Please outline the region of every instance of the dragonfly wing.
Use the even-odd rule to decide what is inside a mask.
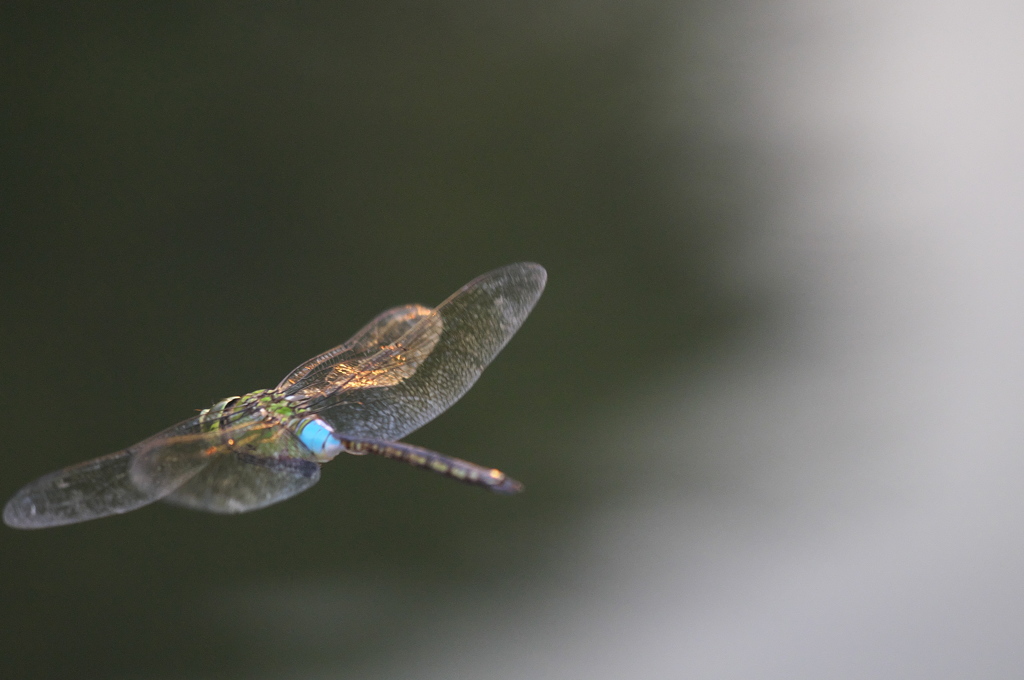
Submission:
[[[25,529],[43,528],[80,522],[109,515],[127,512],[157,500],[155,496],[136,488],[130,480],[129,469],[133,455],[129,449],[69,467],[43,476],[19,490],[4,507],[3,520],[8,526]]]
[[[233,437],[229,431],[220,433],[221,440],[230,435],[235,443],[230,447],[220,447],[211,455],[207,455],[198,471],[162,498],[165,502],[193,509],[216,513],[239,513],[259,509],[293,496],[313,486],[320,479],[320,465],[302,457],[309,453],[288,429],[277,425],[271,425],[266,428],[241,427]],[[249,452],[256,450],[246,445],[255,438],[259,438],[259,451],[275,451],[276,458]],[[174,460],[167,463],[168,468],[186,470],[191,467],[187,461]]]
[[[131,471],[133,462],[140,451],[152,449],[161,442],[198,429],[198,421],[194,417],[127,449],[62,469],[39,478],[19,490],[4,508],[3,520],[10,527],[30,529],[65,525],[130,511],[158,500],[161,493],[151,488],[141,488],[132,481]]]
[[[421,314],[403,335],[373,356],[359,363],[355,373],[336,386],[321,382],[307,385],[308,408],[318,413],[339,432],[358,438],[388,440],[400,439],[443,412],[465,393],[526,319],[542,292],[546,281],[546,271],[536,263],[518,263],[489,272],[464,286],[429,314]],[[309,391],[317,386],[323,391],[318,395]]]
[[[315,462],[294,458],[265,458],[237,452],[215,459],[205,469],[162,500],[169,503],[193,509],[216,513],[239,513],[259,509],[293,496],[313,486],[320,479],[320,466]]]
[[[291,395],[309,392],[309,396],[317,396],[344,381],[345,377],[357,372],[360,365],[395,343],[424,318],[433,314],[433,310],[416,304],[397,307],[381,313],[345,343],[320,355],[298,367],[282,380],[277,389]]]
[[[215,459],[228,454],[230,449],[225,440],[231,436],[233,429],[217,429],[210,431],[168,438],[139,448],[131,463],[129,472],[132,483],[136,488],[158,499],[170,494],[198,474]],[[243,426],[234,429],[243,430]]]

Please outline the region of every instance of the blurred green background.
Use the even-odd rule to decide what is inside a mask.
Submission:
[[[274,385],[293,366],[343,341],[378,311],[402,303],[436,304],[468,280],[499,265],[530,259],[548,268],[548,289],[529,320],[468,396],[409,441],[505,470],[528,486],[520,498],[497,497],[382,460],[338,459],[312,491],[269,509],[237,517],[206,516],[158,504],[120,517],[41,532],[0,531],[0,676],[7,678],[213,678],[382,675],[424,653],[471,655],[448,630],[524,616],[573,579],[571,562],[554,558],[609,499],[644,492],[644,451],[598,446],[584,434],[596,415],[635,402],[666,374],[709,365],[747,345],[779,306],[733,281],[734,255],[750,242],[768,191],[760,149],[723,123],[736,107],[731,57],[705,30],[722,10],[716,3],[426,2],[175,3],[170,5],[5,3],[0,7],[0,115],[4,141],[0,156],[0,404],[5,423],[0,494],[6,498],[37,475],[127,446],[224,397]],[[678,495],[700,488],[710,474],[701,455],[682,447],[669,453],[687,474],[658,482]]]

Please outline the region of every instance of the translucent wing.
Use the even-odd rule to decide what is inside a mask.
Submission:
[[[313,486],[320,479],[320,466],[312,461],[286,455],[276,458],[271,458],[248,454],[243,451],[233,450],[212,460],[201,471],[161,500],[192,509],[218,513],[239,513],[259,509],[291,497]],[[292,437],[287,430],[279,427],[281,439]]]
[[[43,528],[79,522],[132,510],[157,500],[151,495],[140,491],[131,484],[128,472],[132,455],[126,450],[63,469],[44,476],[25,486],[12,497],[5,507],[3,515],[4,523],[11,527],[27,529]]]
[[[309,453],[287,428],[269,422],[257,423],[247,422],[225,429],[174,438],[148,450],[139,451],[132,462],[130,473],[133,485],[164,501],[193,509],[219,513],[238,513],[261,508],[292,496],[314,485],[319,479],[319,464],[302,458]]]
[[[25,486],[14,495],[4,509],[3,520],[10,527],[30,529],[64,525],[130,511],[158,500],[161,493],[153,489],[140,488],[133,483],[130,472],[132,463],[139,451],[152,449],[183,434],[197,432],[200,428],[197,417],[174,426],[127,449],[76,465],[45,475]]]
[[[319,477],[319,465],[297,458],[307,453],[288,430],[280,426],[246,423],[230,428],[203,432],[196,417],[124,450],[48,474],[25,486],[10,500],[4,510],[4,523],[16,528],[43,528],[75,523],[130,511],[161,499],[180,505],[213,512],[240,512],[259,508],[289,497],[315,484]],[[248,451],[258,443],[260,452],[275,451],[281,455],[278,459],[254,455]]]
[[[381,386],[398,382],[412,375],[433,344],[423,342],[416,353],[403,352],[399,340],[422,321],[427,321],[427,326],[436,326],[434,310],[418,305],[407,305],[388,310],[377,316],[347,342],[318,356],[294,370],[280,382],[277,388],[290,395],[307,398],[323,396],[344,386],[353,387]],[[362,368],[381,353],[387,353],[391,361],[378,361],[372,372]]]
[[[405,436],[443,412],[470,388],[484,369],[515,333],[533,308],[544,287],[547,272],[533,263],[518,263],[489,272],[466,285],[429,313],[420,313],[404,322],[408,329],[397,338],[388,337],[390,344],[352,366],[353,371],[345,380],[334,383],[324,378],[299,381],[284,392],[307,399],[306,407],[318,413],[341,433],[365,439],[395,440]],[[366,351],[370,343],[355,343]],[[395,309],[371,323],[368,329]]]

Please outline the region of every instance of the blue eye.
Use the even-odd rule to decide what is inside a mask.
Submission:
[[[306,422],[297,433],[300,440],[312,453],[317,454],[325,452],[326,449],[335,449],[340,448],[340,443],[334,436],[332,429],[321,420],[317,418]]]

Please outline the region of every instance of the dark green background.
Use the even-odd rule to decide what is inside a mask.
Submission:
[[[125,447],[226,396],[272,386],[293,366],[344,340],[374,314],[398,303],[436,304],[466,281],[499,265],[530,259],[548,268],[548,289],[528,322],[464,400],[409,441],[503,469],[527,484],[527,494],[503,499],[382,460],[338,459],[313,490],[267,510],[232,518],[192,513],[159,504],[119,517],[39,533],[0,529],[0,676],[7,678],[233,678],[326,668],[367,672],[386,667],[473,601],[484,621],[541,596],[556,567],[550,557],[606,499],[638,490],[619,481],[623,469],[644,464],[643,452],[623,450],[619,460],[595,456],[578,435],[599,409],[627,404],[665,369],[717,361],[749,338],[764,318],[765,301],[737,293],[728,278],[733,253],[751,238],[766,185],[759,152],[720,124],[732,104],[729,55],[702,31],[717,5],[428,2],[209,3],[75,7],[6,3],[0,8],[0,131],[0,411],[5,415],[0,492],[5,498],[41,473]],[[289,630],[262,630],[247,593],[300,593],[311,582],[352,604],[341,611],[311,593]],[[694,456],[692,478],[673,480],[681,494],[701,485],[701,460]]]

